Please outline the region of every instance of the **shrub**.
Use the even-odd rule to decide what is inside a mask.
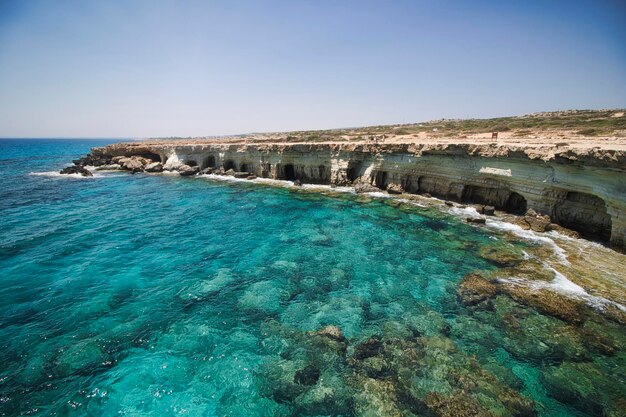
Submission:
[[[583,129],[576,132],[577,134],[585,136],[594,136],[598,134],[598,132],[597,130],[592,128],[587,128],[589,129]]]

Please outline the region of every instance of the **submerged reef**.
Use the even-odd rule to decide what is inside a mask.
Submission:
[[[262,394],[280,404],[288,405],[291,415],[420,416],[536,416],[542,409],[526,391],[515,366],[511,372],[510,363],[533,362],[539,369],[538,379],[545,387],[545,396],[574,408],[587,415],[608,416],[622,415],[626,389],[624,385],[624,352],[626,337],[622,326],[583,307],[579,300],[561,299],[557,308],[547,309],[536,303],[534,296],[523,296],[503,285],[474,273],[466,275],[456,290],[461,305],[456,316],[448,320],[419,302],[407,307],[404,312],[411,319],[385,320],[357,337],[347,339],[338,326],[330,325],[315,331],[304,331],[270,320],[262,325],[263,344],[274,347],[275,356],[256,371],[255,382]],[[583,309],[572,318],[565,315]]]

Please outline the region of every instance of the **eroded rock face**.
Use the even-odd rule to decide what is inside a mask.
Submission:
[[[161,142],[117,144],[95,149],[79,162],[84,165],[110,164],[112,159],[125,158],[120,165],[131,171],[143,170],[148,163],[162,161],[164,169],[176,169],[181,165],[193,164],[201,169],[209,167],[229,175],[244,172],[257,177],[336,185],[354,184],[357,192],[369,192],[387,189],[391,193],[401,192],[428,195],[460,202],[481,204],[483,214],[490,215],[494,209],[522,215],[529,209],[535,210],[536,215],[526,215],[519,223],[522,227],[535,231],[556,230],[550,225],[555,223],[593,238],[609,241],[615,246],[626,248],[626,194],[623,187],[626,170],[626,152],[591,149],[570,149],[548,146],[495,146],[486,144],[414,143],[329,143],[307,144],[256,143],[252,144]]]
[[[514,223],[526,230],[532,230],[538,232],[545,232],[551,223],[550,217],[546,215],[540,215],[533,210],[529,209],[524,216],[517,218]]]

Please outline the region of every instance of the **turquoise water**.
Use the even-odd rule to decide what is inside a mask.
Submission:
[[[87,179],[32,174],[56,171],[73,159],[109,141],[0,141],[0,214],[3,224],[0,233],[0,411],[3,415],[260,416],[330,415],[420,415],[433,401],[435,392],[471,408],[475,402],[496,415],[512,415],[502,396],[522,394],[541,415],[583,415],[597,410],[555,400],[541,374],[573,358],[559,341],[544,341],[534,330],[526,332],[527,343],[546,345],[563,354],[540,360],[521,349],[500,318],[520,308],[522,319],[549,333],[565,323],[524,308],[505,297],[497,297],[491,311],[472,311],[460,305],[455,292],[459,282],[469,272],[496,268],[477,254],[482,245],[505,244],[502,239],[448,216],[419,208],[398,207],[391,201],[351,196],[330,196],[300,190],[163,175],[108,173]],[[346,342],[310,333],[331,325],[340,327]],[[397,414],[384,402],[391,398],[403,406]],[[475,382],[461,388],[463,375]],[[613,361],[591,353],[594,361]],[[368,345],[379,354],[362,353]],[[575,366],[592,361],[571,360]]]

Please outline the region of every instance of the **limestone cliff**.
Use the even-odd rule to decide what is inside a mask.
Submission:
[[[336,185],[347,185],[357,182],[370,184],[384,190],[393,185],[394,191],[400,189],[407,193],[427,193],[437,197],[463,202],[493,205],[498,209],[514,213],[524,213],[528,208],[549,215],[552,221],[578,231],[587,236],[602,239],[619,248],[626,248],[626,152],[622,150],[560,147],[556,145],[541,146],[453,143],[396,143],[380,144],[363,142],[331,143],[212,143],[206,142],[159,142],[115,144],[104,148],[95,148],[86,160],[106,161],[116,156],[140,156],[163,164],[165,169],[176,169],[183,165],[247,172],[260,177]]]

